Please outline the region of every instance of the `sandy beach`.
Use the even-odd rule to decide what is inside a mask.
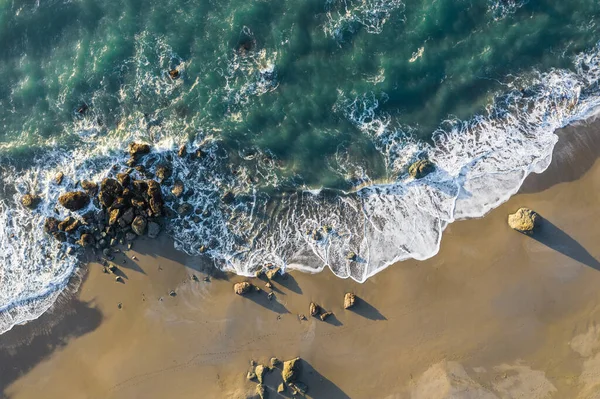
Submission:
[[[519,194],[481,219],[456,222],[446,230],[438,256],[426,261],[407,261],[392,266],[362,284],[337,278],[328,271],[315,275],[293,272],[274,280],[275,299],[269,301],[263,280],[249,279],[262,290],[243,297],[233,294],[233,284],[244,278],[214,272],[208,259],[189,257],[173,249],[173,243],[165,236],[156,241],[138,241],[115,260],[123,272],[123,283],[118,283],[93,260],[82,270],[83,282],[75,294],[66,294],[51,311],[32,323],[16,327],[0,337],[0,391],[5,398],[252,398],[257,383],[245,379],[252,360],[266,365],[273,356],[283,360],[300,356],[303,360],[300,380],[309,386],[307,398],[397,399],[478,398],[600,398],[600,225],[600,161],[600,122],[585,126],[569,127],[562,132],[551,167],[542,175],[530,175]],[[506,223],[507,215],[522,206],[531,207],[545,218],[540,231],[531,238],[511,230]],[[274,391],[282,379],[277,369],[265,377],[269,398],[284,397]],[[308,315],[311,300],[335,315],[324,321]],[[359,299],[357,307],[347,311],[342,306],[345,292],[354,292]]]

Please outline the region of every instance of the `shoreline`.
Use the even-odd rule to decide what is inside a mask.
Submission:
[[[143,240],[136,243],[133,251],[140,261],[122,267],[127,277],[124,285],[103,277],[100,266],[91,261],[77,293],[70,292],[40,318],[0,335],[0,355],[3,380],[0,391],[12,398],[25,397],[44,392],[50,398],[78,391],[81,397],[163,397],[155,379],[166,378],[177,397],[191,397],[200,388],[211,397],[246,397],[256,386],[244,380],[250,358],[265,362],[271,356],[287,359],[300,355],[308,364],[302,376],[310,388],[308,397],[353,398],[425,398],[426,387],[441,381],[453,388],[451,375],[463,376],[468,391],[489,395],[505,393],[505,397],[518,397],[513,387],[518,381],[536,392],[529,397],[546,397],[554,392],[585,394],[586,384],[576,377],[584,368],[577,359],[592,361],[597,345],[586,337],[589,319],[600,319],[600,302],[592,284],[598,280],[596,267],[599,254],[586,252],[600,233],[596,228],[572,239],[573,229],[589,218],[593,206],[587,183],[600,173],[597,157],[600,152],[599,122],[563,128],[549,168],[542,175],[531,174],[517,194],[482,218],[459,221],[447,227],[438,255],[425,261],[407,260],[387,268],[361,284],[334,276],[328,269],[316,274],[293,272],[275,282],[275,300],[270,302],[262,292],[244,299],[233,295],[232,284],[245,278],[221,273],[204,283],[204,273],[213,267],[203,258],[190,257],[174,250],[172,241],[163,236],[158,242]],[[504,218],[516,206],[530,204],[555,224],[543,243],[508,230]],[[315,301],[335,314],[328,322],[298,320],[299,313],[307,315],[309,301]],[[355,311],[344,311],[341,304],[344,291],[356,292],[361,302]],[[64,368],[86,375],[82,380],[60,388],[50,382],[71,378]],[[560,216],[559,205],[578,202],[572,216]],[[566,343],[553,354],[563,365],[549,359],[547,344]],[[354,370],[364,361],[378,365],[358,376]],[[585,341],[581,355],[568,345],[576,338]],[[506,387],[495,380],[499,374],[508,374]],[[582,129],[581,139],[567,133],[571,129]],[[47,324],[58,314],[64,317],[53,326]],[[474,250],[492,244],[486,254]],[[268,375],[267,386],[273,386],[274,375]],[[190,274],[196,274],[200,281],[191,282]],[[559,326],[576,325],[567,332]],[[55,368],[63,370],[62,376],[52,372]],[[569,380],[561,379],[565,374],[575,375]],[[480,331],[471,331],[473,325],[480,325]],[[105,370],[114,363],[116,370]],[[536,387],[526,385],[534,380]]]

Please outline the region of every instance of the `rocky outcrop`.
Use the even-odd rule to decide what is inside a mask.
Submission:
[[[244,295],[251,291],[252,286],[253,285],[248,282],[239,282],[234,285],[234,292],[238,295]]]
[[[508,223],[511,228],[515,230],[528,235],[533,234],[540,221],[540,217],[537,213],[530,209],[526,208],[519,208],[517,212],[508,216]]]
[[[416,179],[420,179],[426,176],[431,173],[435,170],[435,165],[430,161],[426,159],[422,159],[417,161],[410,166],[408,170],[410,176]]]
[[[283,362],[282,377],[284,383],[289,384],[294,382],[298,379],[301,367],[301,360],[299,357],[288,361]]]
[[[346,293],[344,299],[344,307],[345,309],[349,309],[355,306],[356,301],[356,297],[354,293]]]
[[[77,211],[82,209],[88,205],[90,201],[90,198],[88,194],[82,191],[73,191],[64,193],[59,196],[58,201],[63,207],[71,211]]]

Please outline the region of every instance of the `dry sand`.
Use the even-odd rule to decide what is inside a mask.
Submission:
[[[491,398],[600,398],[600,205],[599,125],[569,128],[564,133],[551,168],[544,174],[529,177],[520,193],[482,219],[458,222],[447,228],[439,255],[425,262],[409,261],[394,265],[362,284],[336,278],[329,271],[316,275],[292,273],[274,283],[275,299],[269,302],[264,291],[243,298],[233,294],[233,283],[244,280],[236,276],[212,276],[209,282],[202,281],[210,267],[205,259],[188,257],[173,250],[170,240],[137,242],[122,268],[125,283],[118,283],[97,264],[91,263],[80,289],[38,320],[0,336],[0,391],[8,398],[245,398],[251,396],[256,385],[245,380],[251,358],[265,364],[273,355],[285,360],[300,355],[305,361],[300,379],[309,385],[308,398],[392,399]],[[532,238],[509,230],[505,217],[522,205],[535,209],[546,219],[539,234]],[[325,322],[316,319],[300,320],[298,314],[307,314],[311,300],[336,314]],[[357,294],[360,303],[354,310],[343,310],[343,296],[348,290]],[[266,376],[271,399],[279,396],[273,391],[280,381],[279,371]],[[264,281],[253,281],[264,289]]]

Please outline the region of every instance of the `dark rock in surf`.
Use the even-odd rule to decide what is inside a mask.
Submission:
[[[177,79],[180,75],[180,71],[177,69],[173,69],[169,70],[169,76],[173,79]]]
[[[187,146],[185,145],[181,145],[178,151],[178,156],[181,158],[185,157],[187,154]]]
[[[191,205],[188,203],[183,203],[177,207],[177,212],[179,215],[184,217],[192,213],[193,209],[192,205]]]
[[[156,176],[161,182],[170,177],[172,172],[170,168],[165,165],[159,165],[156,169]]]
[[[58,228],[60,231],[64,231],[66,233],[70,234],[75,232],[81,224],[79,220],[73,217],[67,217],[67,218],[58,224]]]
[[[129,145],[128,151],[131,156],[136,157],[142,156],[147,154],[150,153],[150,146],[147,144],[131,142]]]
[[[50,234],[58,231],[59,229],[59,220],[53,217],[47,217],[45,220],[44,224],[44,228],[45,232]]]
[[[147,225],[147,219],[142,216],[136,216],[132,223],[132,228],[135,233],[139,236],[143,236],[145,234]]]
[[[126,225],[130,225],[133,221],[135,217],[135,214],[133,208],[129,208],[125,210],[121,218],[123,220]]]
[[[117,175],[117,179],[119,183],[120,183],[122,187],[126,187],[129,186],[131,179],[130,175],[127,173],[118,173]]]
[[[84,247],[88,247],[93,245],[95,241],[94,236],[88,233],[83,233],[80,238],[77,242],[80,246]]]
[[[94,182],[86,180],[82,180],[80,183],[81,188],[89,195],[91,196],[95,196],[98,190],[98,184]]]
[[[182,196],[184,191],[184,185],[182,181],[177,180],[173,185],[171,192],[174,196],[178,198]]]
[[[73,191],[61,194],[58,199],[59,203],[65,208],[71,211],[77,211],[82,209],[88,205],[90,201],[89,195],[82,191]]]
[[[25,194],[21,199],[21,204],[25,207],[31,209],[32,209],[36,208],[40,201],[39,197],[36,196],[31,194]]]
[[[435,170],[435,165],[430,161],[426,159],[422,159],[417,161],[410,166],[408,171],[410,176],[416,179],[420,179],[426,176],[431,173]]]

